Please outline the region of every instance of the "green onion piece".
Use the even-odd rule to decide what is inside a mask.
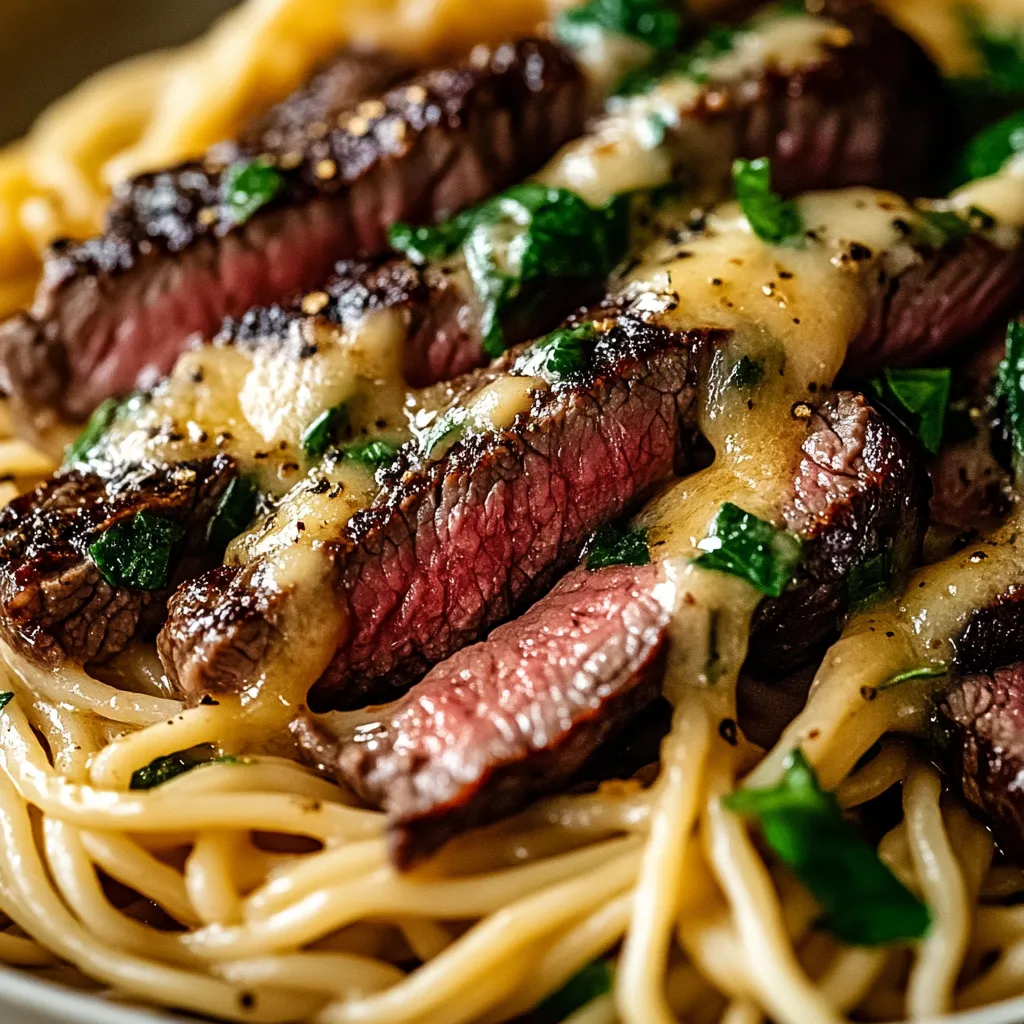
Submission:
[[[725,502],[710,525],[708,537],[697,544],[703,553],[695,559],[695,564],[707,569],[729,573],[747,581],[767,596],[778,597],[792,578],[801,556],[802,545],[800,539],[745,511],[734,504]]]
[[[621,564],[637,566],[649,564],[650,556],[647,530],[640,528],[631,529],[613,525],[608,525],[597,531],[589,546],[587,561],[587,569],[594,570]]]
[[[855,610],[865,607],[889,590],[893,579],[893,568],[890,552],[886,550],[878,553],[855,566],[850,572],[848,579],[848,598],[850,608]]]
[[[683,20],[681,4],[659,0],[589,0],[582,5],[565,11],[555,21],[555,32],[560,41],[569,46],[575,47],[586,46],[595,30],[633,37],[658,50],[669,49],[676,45],[679,38]]]
[[[341,403],[324,411],[309,424],[301,435],[301,446],[306,455],[312,458],[317,458],[323,455],[334,442],[338,430],[347,423],[348,415],[346,403]]]
[[[494,357],[505,349],[501,320],[507,309],[529,289],[528,299],[557,281],[604,279],[622,256],[628,243],[628,211],[624,203],[614,201],[603,208],[593,208],[572,191],[524,182],[437,227],[416,228],[398,224],[390,230],[390,244],[417,262],[449,258],[460,251],[483,306],[481,328],[485,350]]]
[[[883,377],[872,382],[872,386],[881,403],[906,423],[916,434],[927,451],[937,454],[942,442],[951,384],[951,370],[947,368],[917,368],[884,371]]]
[[[212,551],[223,552],[231,541],[245,530],[253,519],[258,497],[258,491],[253,481],[245,477],[235,477],[230,482],[221,497],[214,515],[208,525],[206,539],[208,545]]]
[[[360,441],[344,446],[342,450],[344,458],[359,462],[375,468],[391,463],[396,457],[398,449],[388,442],[380,439]]]
[[[919,666],[905,670],[892,676],[879,686],[877,690],[886,690],[915,679],[940,677],[946,675],[949,670],[948,665],[943,660],[932,664]]]
[[[558,1024],[594,1000],[611,992],[614,981],[614,973],[612,965],[607,960],[599,959],[586,965],[572,977],[559,989],[538,1005],[533,1014],[539,1018],[538,1024]]]
[[[107,399],[95,409],[78,438],[65,450],[64,465],[71,465],[75,463],[85,461],[88,456],[97,446],[115,420],[122,403],[114,399]]]
[[[147,590],[157,590],[166,586],[170,577],[171,557],[175,544],[185,536],[185,529],[175,522],[144,510],[139,512],[130,520],[110,527],[89,548],[89,555],[106,581],[116,587],[124,586]]]
[[[213,756],[210,752],[198,749],[180,751],[155,759],[148,764],[134,771],[130,781],[130,790],[148,790],[160,785],[201,765],[212,764],[231,764],[238,763],[239,759],[230,755],[219,757]]]
[[[744,354],[734,365],[729,375],[727,383],[740,389],[747,390],[755,387],[763,380],[765,370],[762,364],[745,355]]]
[[[7,691],[5,692],[0,692],[0,710],[6,707],[13,699],[15,695],[13,692]]]
[[[960,160],[956,176],[957,184],[993,175],[999,172],[1010,157],[1024,151],[1024,111],[1019,111],[980,131],[968,144]]]
[[[450,409],[438,419],[420,436],[419,445],[421,454],[426,457],[443,455],[443,449],[465,434],[468,427],[469,414],[465,407],[457,406]]]
[[[784,200],[770,188],[771,167],[769,158],[759,158],[755,160],[736,159],[733,164],[733,180],[736,197],[753,231],[761,240],[773,245],[794,244],[802,238],[804,229],[802,218],[794,203]]]
[[[590,321],[575,326],[559,329],[535,342],[515,363],[516,372],[525,376],[538,376],[554,382],[560,381],[573,374],[585,370],[590,364],[589,350],[597,336],[597,330]]]
[[[768,846],[817,899],[825,911],[825,924],[841,941],[858,946],[875,946],[920,939],[930,927],[931,916],[927,906],[909,891],[880,860],[877,853],[845,818],[833,794],[821,789],[813,770],[799,748],[787,757],[783,779],[770,789],[736,791],[722,800],[725,808],[758,821]]]
[[[256,159],[249,161],[242,161],[232,164],[225,173],[222,189],[223,204],[234,222],[239,225],[246,223],[256,212],[275,198],[284,186],[283,175],[265,160]]]
[[[1014,452],[1018,458],[1024,456],[1024,322],[1013,320],[1008,326],[1004,359],[1000,364],[996,378],[996,396],[1005,403],[1007,427]]]

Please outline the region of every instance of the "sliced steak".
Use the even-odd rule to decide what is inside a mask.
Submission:
[[[993,321],[1005,320],[1010,310],[1020,305],[1018,297],[1024,287],[1024,248],[1003,249],[977,234],[971,234],[938,250],[921,253],[923,258],[901,273],[888,276],[880,272],[876,295],[863,330],[851,346],[847,370],[864,377],[884,367],[913,366],[943,358],[952,349],[976,338]]]
[[[356,514],[326,547],[333,561],[334,597],[347,622],[347,633],[330,667],[308,695],[313,709],[360,706],[394,692],[540,595],[573,563],[593,530],[631,508],[682,463],[693,430],[697,356],[718,339],[715,331],[676,333],[626,316],[605,322],[589,356],[589,366],[548,387],[528,377],[530,409],[517,415],[509,427],[467,434],[440,458],[423,457],[416,441],[404,446],[376,503]],[[183,586],[175,598],[158,646],[170,678],[190,700],[210,690],[235,690],[247,684],[237,664],[257,662],[279,637],[275,627],[285,614],[273,605],[291,600],[288,589],[273,595],[260,594],[261,560]],[[516,377],[517,350],[488,371],[454,386],[468,398],[500,374]]]
[[[595,571],[576,569],[522,617],[493,631],[487,641],[465,648],[435,668],[379,724],[359,730],[352,742],[335,747],[310,719],[298,719],[292,730],[310,754],[339,773],[368,802],[389,812],[392,857],[403,868],[465,829],[512,814],[537,795],[558,789],[571,779],[592,755],[659,695],[670,610],[658,602],[656,584],[664,576],[660,565],[621,566]]]
[[[495,629],[486,641],[464,649],[436,667],[402,699],[382,709],[380,721],[344,738],[333,738],[311,717],[298,718],[292,729],[308,757],[333,771],[370,803],[388,812],[393,856],[403,868],[461,831],[519,810],[532,798],[564,786],[599,749],[606,769],[614,764],[613,738],[652,704],[659,693],[660,672],[674,596],[661,565],[620,566],[594,571],[579,567],[519,619]],[[920,533],[925,494],[906,441],[857,395],[844,393],[822,404],[810,419],[792,495],[784,512],[788,526],[806,541],[805,558],[796,584],[781,597],[763,602],[753,626],[750,663],[784,666],[835,639],[846,610],[847,579],[853,567],[888,547],[888,538],[903,529],[912,539]],[[673,633],[711,650],[714,618],[706,608],[684,603],[677,614]],[[763,729],[774,730],[795,705],[787,692],[775,699],[761,692]]]
[[[980,671],[963,677],[946,697],[940,708],[941,720],[946,734],[943,739],[943,753],[967,800],[990,820],[1002,845],[1017,857],[1024,857],[1024,799],[1021,792],[1021,781],[1024,776],[1024,662],[1019,661],[990,671]]]
[[[488,50],[479,47],[466,64],[423,73],[340,116],[307,124],[302,147],[294,150],[290,115],[273,120],[256,151],[224,155],[135,178],[117,189],[104,236],[86,242],[55,245],[31,314],[17,316],[0,330],[1,384],[28,409],[47,407],[71,419],[83,417],[103,398],[167,371],[191,334],[211,335],[225,316],[238,316],[255,304],[286,300],[324,280],[338,259],[366,256],[384,248],[388,226],[398,220],[433,223],[527,176],[583,127],[585,86],[580,72],[565,52],[544,40],[528,40]],[[276,195],[240,226],[225,199],[225,182],[236,156],[270,158],[282,183]],[[281,149],[269,144],[278,135]]]
[[[15,499],[0,512],[0,634],[10,644],[41,663],[101,661],[121,651],[135,635],[153,635],[163,621],[168,596],[180,581],[203,570],[214,560],[207,552],[206,529],[223,493],[236,474],[233,461],[223,455],[199,462],[179,464],[169,471],[166,467],[140,467],[109,478],[76,469],[62,471],[32,492]],[[154,590],[111,585],[89,555],[89,548],[107,529],[128,523],[142,510],[184,527],[184,536],[176,543],[171,574],[166,585]]]
[[[950,536],[954,545],[968,544],[971,538],[994,528],[1005,518],[1012,506],[1012,475],[1003,448],[1002,411],[995,395],[996,373],[1005,352],[1006,325],[1001,322],[989,337],[982,336],[980,350],[973,353],[953,371],[953,390],[943,444],[930,468],[932,482],[930,555],[934,556],[941,542]]]
[[[863,396],[844,391],[814,412],[813,428],[806,439],[791,500],[784,511],[787,527],[806,541],[799,579],[782,597],[762,604],[756,615],[746,669],[762,680],[782,678],[824,651],[837,637],[848,608],[850,571],[879,554],[888,556],[890,573],[898,579],[920,548],[927,502],[927,485],[910,441],[871,407]]]
[[[771,156],[773,185],[785,193],[858,185],[875,185],[906,194],[920,193],[932,180],[944,138],[943,86],[938,71],[919,45],[870,3],[859,0],[807,0],[808,13],[835,20],[848,30],[848,36],[837,33],[823,62],[786,75],[773,68],[755,76],[741,78],[731,90],[710,89],[698,114],[712,123],[733,115],[736,155],[747,157]]]

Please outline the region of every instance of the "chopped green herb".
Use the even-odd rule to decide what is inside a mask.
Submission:
[[[612,91],[615,96],[625,97],[646,94],[667,77],[685,76],[699,83],[707,82],[709,75],[709,63],[732,51],[736,43],[738,30],[725,26],[712,26],[701,40],[686,51],[663,50],[655,54],[649,62],[626,73]]]
[[[598,334],[592,322],[588,321],[573,327],[559,329],[534,343],[516,362],[516,371],[525,376],[537,376],[553,381],[559,381],[588,367],[590,360],[588,349]]]
[[[880,690],[886,690],[915,679],[941,677],[949,671],[948,665],[942,661],[931,664],[915,667],[896,674],[876,688]]]
[[[981,130],[968,144],[959,162],[955,180],[958,184],[993,175],[999,172],[1005,163],[1013,156],[1024,151],[1024,111],[1019,111]]]
[[[607,960],[599,959],[586,965],[570,979],[558,990],[538,1005],[534,1013],[539,1019],[539,1024],[558,1024],[594,1000],[611,992],[614,981],[614,972],[611,964]]]
[[[571,47],[584,47],[593,37],[594,31],[612,33],[636,38],[657,50],[669,49],[675,46],[679,38],[683,20],[683,4],[664,0],[590,0],[586,3],[563,12],[555,21],[555,31],[560,41]]]
[[[85,460],[102,439],[116,418],[122,403],[114,399],[107,399],[95,409],[78,438],[66,450],[64,464],[69,465]]]
[[[338,430],[346,424],[348,419],[347,407],[345,403],[341,403],[331,408],[326,410],[316,417],[303,432],[301,436],[301,446],[304,452],[311,458],[317,458],[323,455],[335,441]]]
[[[233,539],[243,532],[252,520],[255,512],[258,495],[258,491],[253,481],[246,477],[235,477],[228,485],[221,497],[214,515],[208,524],[206,540],[209,547],[213,552],[222,552]]]
[[[873,381],[872,386],[880,402],[913,429],[927,451],[937,454],[942,442],[951,384],[951,370],[947,368],[916,368],[899,370],[885,370],[882,378]]]
[[[638,566],[650,563],[650,554],[647,530],[635,528],[631,529],[609,524],[597,531],[590,544],[586,563],[588,569],[595,570],[618,564]]]
[[[170,520],[144,510],[139,512],[130,520],[110,527],[89,548],[89,555],[104,578],[113,586],[124,586],[147,590],[156,590],[165,587],[169,581],[172,551],[175,545],[185,534],[184,528]]]
[[[879,858],[877,853],[845,818],[833,794],[821,789],[813,770],[799,748],[788,756],[782,780],[772,789],[740,790],[723,799],[724,806],[733,812],[756,819],[770,848],[811,892],[824,908],[826,925],[840,940],[853,945],[874,946],[920,939],[930,927],[931,917],[927,906],[908,890]]]
[[[860,609],[872,603],[889,589],[892,583],[893,571],[890,552],[886,550],[876,554],[853,568],[850,572],[848,580],[849,605],[851,609]]]
[[[1015,319],[1009,323],[1007,331],[1005,355],[999,367],[996,378],[996,395],[1006,406],[1006,423],[1013,449],[1018,457],[1024,457],[1024,323]]]
[[[229,764],[238,763],[238,758],[229,755],[220,757],[215,756],[208,750],[197,748],[178,752],[155,759],[148,764],[134,771],[130,781],[130,790],[149,790],[201,765],[212,764]]]
[[[284,179],[280,172],[263,159],[249,161],[241,161],[231,165],[225,173],[223,181],[223,203],[236,225],[244,224],[261,208],[273,200],[284,186]]]
[[[732,174],[736,196],[753,232],[762,240],[772,245],[793,244],[802,238],[804,228],[801,216],[794,203],[784,200],[776,193],[771,191],[770,183],[771,167],[769,158],[760,158],[755,160],[738,159],[734,161]]]
[[[15,694],[9,691],[4,692],[0,692],[0,710],[6,707],[14,698]]]
[[[464,435],[468,427],[469,415],[467,409],[461,406],[455,406],[449,410],[422,433],[419,439],[420,453],[425,456],[430,456],[443,454],[440,449]]]
[[[727,383],[735,387],[746,390],[755,387],[763,380],[765,370],[761,363],[752,359],[744,354],[734,365],[729,375]]]
[[[604,279],[622,256],[628,239],[625,204],[614,202],[596,210],[570,190],[529,183],[518,185],[439,226],[419,229],[397,224],[388,234],[392,246],[417,261],[446,259],[460,250],[483,306],[482,329],[485,350],[494,357],[505,349],[504,337],[500,321],[507,308],[529,288],[550,287],[555,280]]]
[[[958,9],[964,29],[980,58],[983,69],[983,79],[990,95],[1016,96],[1024,93],[1024,26],[1018,25],[1005,28],[991,24],[976,7],[964,3]]]
[[[398,449],[387,441],[379,439],[354,442],[342,448],[344,458],[363,463],[372,467],[377,467],[389,464],[395,459]]]
[[[970,233],[971,227],[967,220],[951,210],[921,210],[919,214],[918,234],[921,241],[935,249],[940,249],[962,240]]]
[[[776,597],[780,595],[792,578],[800,559],[802,546],[799,538],[745,511],[734,504],[725,502],[710,525],[708,537],[697,544],[703,553],[695,559],[695,564],[705,568],[731,574],[746,580],[766,595]]]

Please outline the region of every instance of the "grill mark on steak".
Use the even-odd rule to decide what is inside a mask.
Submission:
[[[280,195],[239,228],[222,202],[223,156],[137,177],[117,190],[104,236],[82,243],[63,243],[53,248],[32,313],[12,318],[0,331],[0,363],[5,388],[29,411],[46,407],[72,419],[85,415],[104,397],[131,389],[137,381],[167,372],[191,334],[211,335],[225,316],[239,316],[254,303],[286,300],[324,280],[337,260],[376,253],[385,246],[387,226],[398,220],[436,222],[530,174],[583,127],[585,86],[579,70],[563,50],[540,39],[475,51],[467,63],[416,75],[340,122],[309,125],[302,152],[276,150],[265,137],[253,155],[274,157],[285,183]]]
[[[297,718],[292,731],[308,757],[333,771],[371,804],[386,809],[393,857],[404,868],[461,831],[517,811],[536,796],[561,788],[598,752],[606,769],[615,762],[608,742],[643,713],[657,698],[672,603],[660,564],[597,570],[576,569],[519,619],[494,629],[486,641],[464,649],[431,670],[404,698],[381,710],[381,720],[346,739],[331,738],[325,719]],[[842,393],[820,406],[811,421],[786,512],[787,525],[804,538],[806,555],[797,584],[780,598],[764,601],[753,625],[751,651],[767,661],[784,663],[794,657],[794,646],[782,626],[799,629],[803,647],[821,647],[836,635],[844,619],[846,580],[851,567],[884,547],[890,530],[904,528],[917,535],[924,506],[922,483],[912,464],[909,444],[858,395]],[[709,647],[709,609],[684,604],[673,633]],[[769,697],[760,711],[766,729],[780,728],[778,701]],[[646,730],[656,745],[660,729]]]
[[[591,368],[534,395],[533,406],[507,429],[468,436],[437,461],[424,460],[413,442],[402,450],[376,503],[356,514],[328,549],[334,564],[334,597],[349,623],[348,635],[307,700],[314,709],[358,706],[395,691],[539,596],[578,555],[592,530],[625,512],[668,475],[685,451],[695,420],[696,358],[720,337],[720,332],[675,333],[624,315],[594,344]],[[186,584],[175,597],[158,646],[169,676],[190,700],[209,690],[235,690],[246,683],[236,665],[258,663],[281,638],[276,631],[290,593],[269,594],[260,591],[260,561]],[[513,350],[491,369],[455,386],[456,393],[511,369],[519,353]]]
[[[210,459],[168,467],[146,466],[124,470],[111,476],[77,469],[65,470],[0,510],[0,636],[37,662],[58,664],[66,659],[82,663],[102,661],[121,651],[135,635],[152,635],[162,624],[167,598],[179,581],[208,567],[212,560],[205,549],[205,530],[223,492],[236,474],[234,460],[222,455]],[[88,553],[89,546],[108,528],[128,521],[142,509],[171,520],[186,528],[186,536],[180,541],[169,586],[155,591],[113,586],[105,580]]]

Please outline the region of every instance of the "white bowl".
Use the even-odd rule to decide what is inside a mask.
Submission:
[[[26,973],[8,968],[0,968],[0,1024],[202,1024],[195,1019],[118,1005],[102,998],[38,979]],[[919,1024],[1024,1024],[1024,996],[992,1006]]]

